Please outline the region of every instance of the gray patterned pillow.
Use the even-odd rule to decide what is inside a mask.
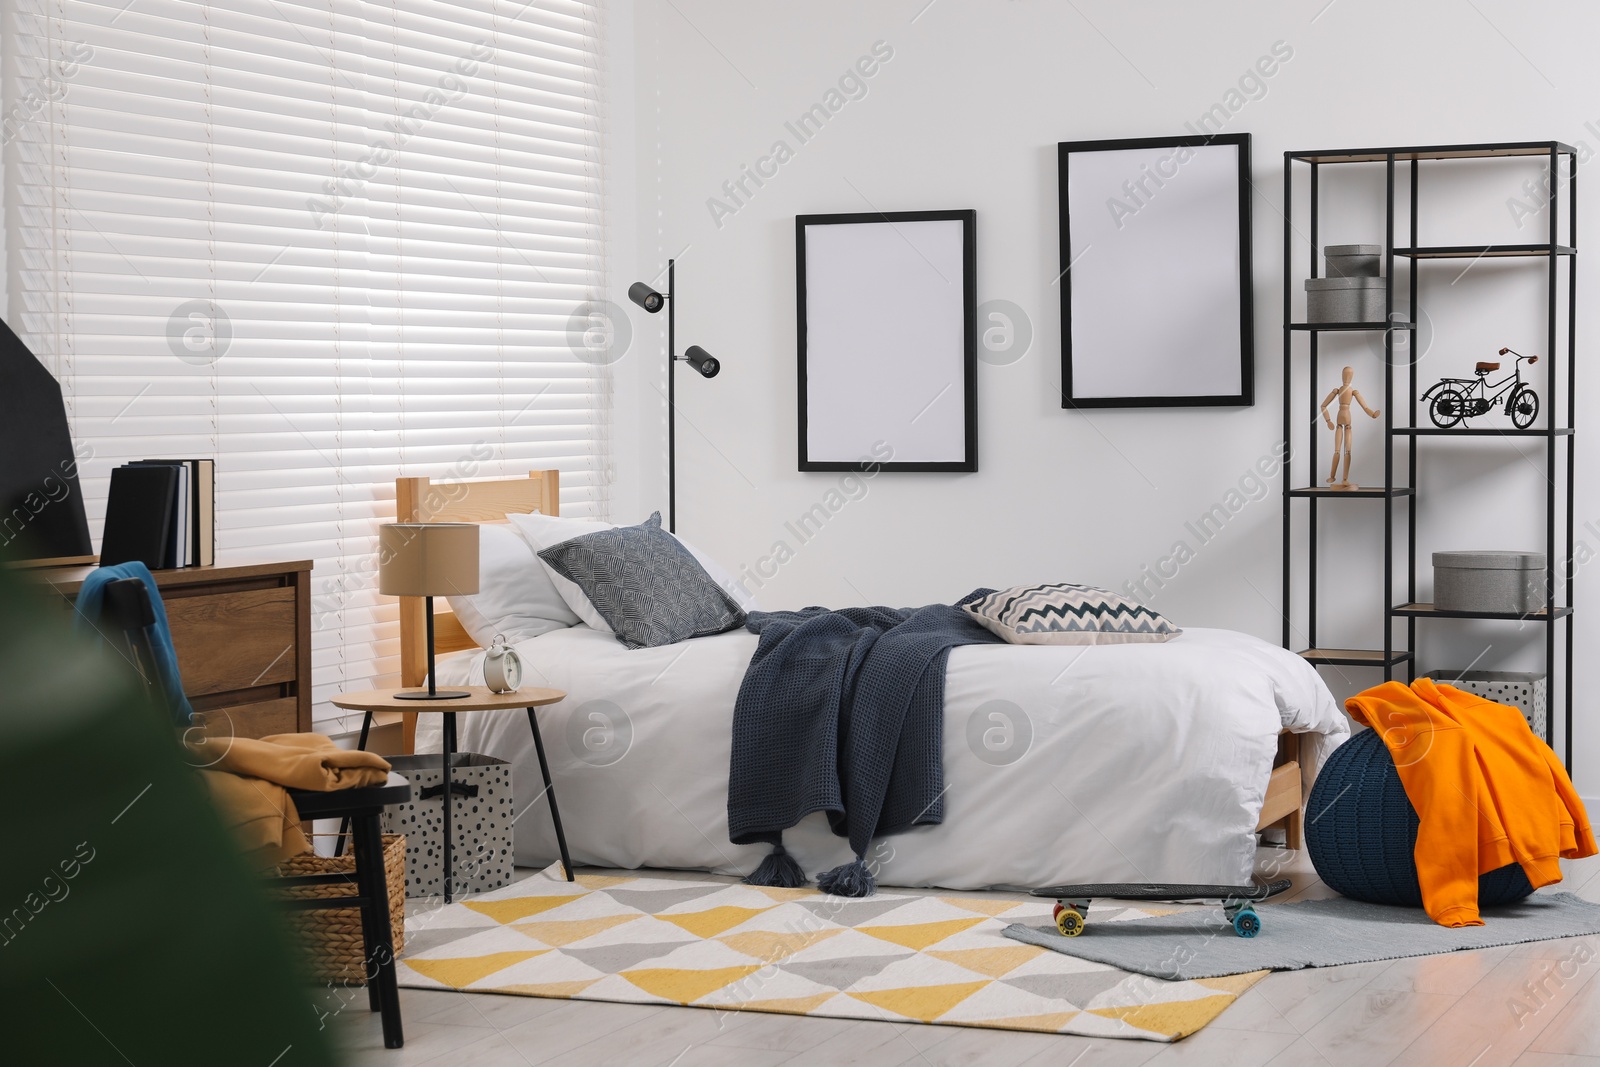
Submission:
[[[1167,641],[1183,632],[1160,614],[1136,602],[1101,588],[1069,584],[1048,584],[1000,590],[962,606],[977,622],[1013,644],[1058,644],[1079,645]]]
[[[631,649],[662,646],[687,639],[725,632],[744,624],[746,617],[680,542],[661,528],[658,511],[638,526],[613,528],[561,542],[537,553],[558,573],[576,584],[615,632],[618,640]]]

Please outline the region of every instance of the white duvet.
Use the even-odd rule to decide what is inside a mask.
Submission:
[[[945,822],[877,840],[868,856],[881,884],[965,889],[1104,881],[1248,882],[1254,858],[1254,834],[1281,728],[1306,734],[1301,751],[1307,790],[1328,751],[1348,736],[1348,721],[1312,667],[1288,651],[1234,631],[1190,629],[1168,643],[1097,646],[972,645],[953,648],[947,666],[944,760]],[[571,855],[579,865],[704,869],[722,874],[748,874],[766,853],[765,846],[735,846],[728,841],[726,801],[732,709],[757,637],[742,630],[655,649],[625,650],[612,636],[579,625],[522,642],[526,685],[562,688],[568,699],[538,712]],[[525,711],[459,715],[459,748],[507,759],[514,765],[517,864],[542,866],[558,856]],[[848,847],[817,813],[786,833],[784,843],[810,873],[849,861]],[[439,684],[483,684],[481,650],[441,659]],[[438,718],[423,715],[417,751],[439,751]]]

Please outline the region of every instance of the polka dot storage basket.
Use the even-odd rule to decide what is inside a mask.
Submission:
[[[452,806],[453,884],[456,894],[484,892],[508,885],[513,877],[513,839],[512,766],[507,761],[483,754],[456,752],[451,776],[459,791]],[[412,897],[436,896],[443,893],[443,775],[438,754],[387,756],[394,771],[405,776],[412,784],[412,800],[386,808],[381,821],[385,832],[405,835],[405,896]]]
[[[1305,836],[1312,863],[1323,882],[1344,896],[1372,903],[1422,907],[1422,896],[1413,855],[1420,821],[1406,794],[1389,751],[1376,731],[1362,730],[1332,753],[1318,776],[1308,804]],[[1513,863],[1479,877],[1479,906],[1484,907],[1513,903],[1534,892],[1520,866]]]

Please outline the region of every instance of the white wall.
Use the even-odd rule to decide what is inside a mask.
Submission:
[[[10,135],[6,133],[6,123],[0,121],[0,271],[4,271],[3,277],[10,278],[9,249],[9,230],[7,206],[8,191],[12,185],[12,174],[7,168],[8,164]],[[0,31],[0,101],[10,99],[11,94],[5,90],[5,79],[12,76],[15,34]],[[9,285],[0,282],[0,320],[9,317]],[[9,13],[0,13],[0,18],[9,19]],[[0,113],[0,120],[8,117]],[[8,29],[9,23],[0,23]]]
[[[1351,0],[1228,4],[925,0],[781,4],[702,0],[645,1],[612,7],[616,117],[632,138],[632,173],[616,176],[638,223],[632,248],[623,232],[612,265],[620,303],[627,282],[679,258],[679,345],[702,344],[725,363],[717,380],[679,376],[679,529],[734,570],[755,566],[783,540],[795,553],[759,591],[767,606],[948,601],[979,585],[1078,580],[1118,589],[1188,539],[1196,554],[1151,600],[1181,625],[1232,627],[1279,640],[1280,488],[1240,509],[1219,536],[1201,546],[1184,525],[1223,499],[1281,439],[1282,154],[1284,149],[1556,138],[1600,148],[1600,74],[1585,54],[1600,18],[1590,6]],[[1068,412],[1060,408],[1056,142],[1073,139],[1174,135],[1227,95],[1277,41],[1293,53],[1234,113],[1226,130],[1254,134],[1257,402],[1253,408]],[[980,473],[880,475],[805,545],[784,527],[839,485],[839,475],[797,473],[793,216],[797,213],[975,207],[978,215],[978,299],[1015,302],[1031,319],[1032,348],[1010,365],[980,364]],[[1422,483],[1422,549],[1542,545],[1539,445],[1437,443]],[[1502,345],[1543,353],[1541,273],[1525,264],[1479,264],[1453,285],[1450,266],[1429,266],[1424,292],[1435,336],[1421,375],[1461,374]],[[663,321],[630,308],[634,343],[619,365],[616,518],[627,521],[665,503]],[[1344,502],[1324,510],[1330,566],[1321,644],[1377,641],[1380,505]],[[1540,240],[1542,220],[1517,225],[1506,203],[1533,169],[1468,166],[1424,201],[1423,241]],[[1537,627],[1435,623],[1424,639],[1423,667],[1537,664]],[[1381,170],[1328,179],[1323,242],[1381,241]],[[1577,767],[1580,785],[1600,790],[1600,726],[1593,724],[1592,622],[1579,624]],[[894,52],[812,140],[800,145],[784,124],[820,101],[878,41]],[[1361,337],[1326,342],[1322,393],[1349,361],[1369,402],[1382,404],[1381,365]],[[706,203],[782,139],[795,156],[720,220]],[[1592,438],[1580,438],[1578,522],[1600,519]],[[1379,423],[1357,426],[1357,479],[1382,480]],[[1580,353],[1594,335],[1593,270],[1580,274]],[[1324,672],[1339,696],[1376,681],[1374,672]],[[1594,567],[1579,572],[1579,603],[1600,603]],[[1593,393],[1580,363],[1580,399]]]

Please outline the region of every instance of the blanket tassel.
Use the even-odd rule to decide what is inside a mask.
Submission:
[[[794,858],[788,854],[783,845],[779,843],[774,846],[773,850],[750,875],[743,879],[744,884],[785,888],[798,888],[806,885],[807,881],[803,870]]]
[[[865,897],[873,895],[876,889],[875,879],[862,858],[858,858],[852,862],[818,874],[817,885],[825,893],[849,897]]]

